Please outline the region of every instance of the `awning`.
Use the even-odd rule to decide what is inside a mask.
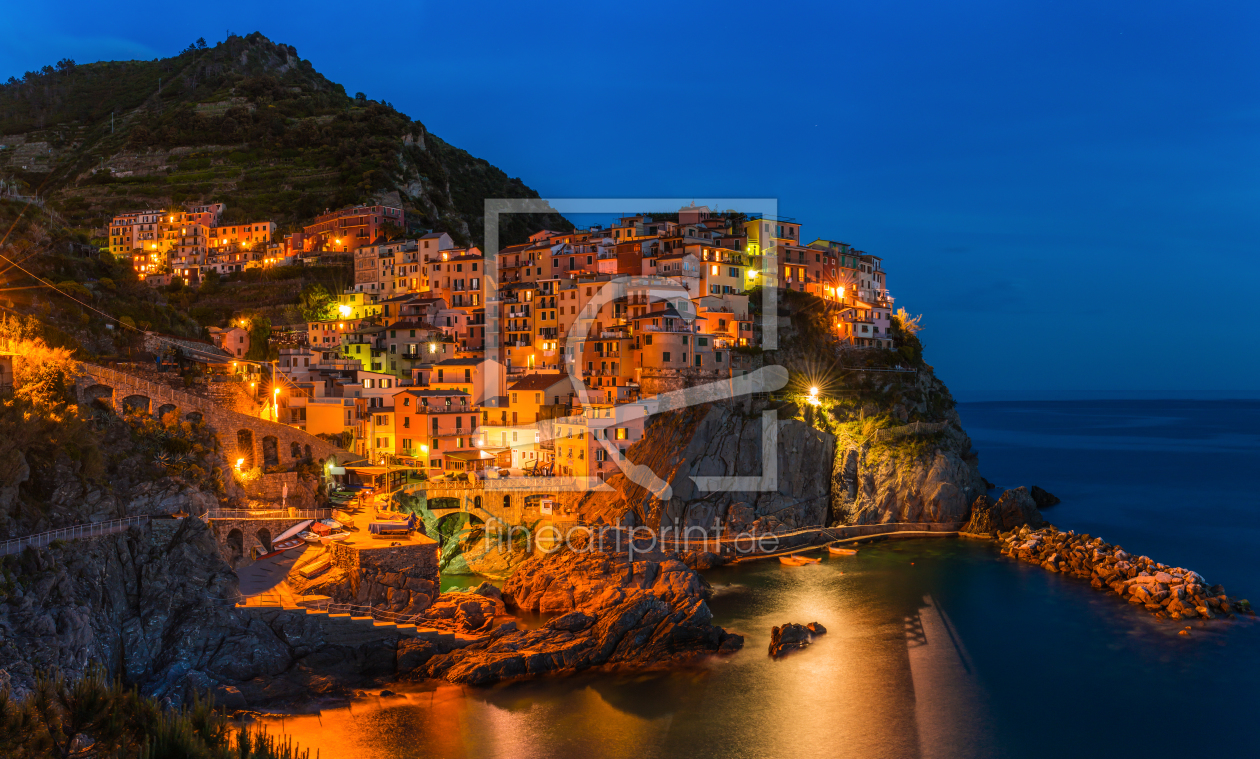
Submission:
[[[464,451],[446,453],[445,456],[449,459],[454,459],[460,461],[486,461],[495,459],[494,455],[482,450]]]
[[[346,469],[347,468],[333,465],[330,465],[328,468],[329,474],[334,475],[346,475]]]

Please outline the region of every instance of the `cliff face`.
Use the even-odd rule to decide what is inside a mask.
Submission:
[[[176,705],[187,702],[194,690],[214,692],[217,702],[235,709],[344,693],[376,676],[394,674],[397,635],[354,630],[345,635],[320,623],[317,618],[278,609],[256,610],[236,608],[237,578],[219,556],[208,528],[198,519],[158,520],[124,533],[33,550],[4,560],[5,585],[0,593],[0,686],[10,685],[19,696],[31,688],[37,671],[54,665],[69,677],[82,674],[90,662],[99,662],[146,693]]]
[[[734,532],[784,531],[818,525],[967,521],[974,500],[985,492],[976,456],[958,418],[950,392],[918,355],[918,340],[911,338],[915,351],[840,349],[829,342],[824,304],[813,297],[794,293],[781,307],[780,349],[756,357],[756,364],[786,366],[792,378],[776,400],[743,398],[665,413],[650,421],[644,438],[629,449],[626,458],[650,469],[671,488],[668,497],[662,499],[618,473],[608,479],[617,494],[587,494],[578,505],[587,520],[675,527],[712,527],[716,522]],[[771,409],[776,413],[776,478],[762,491],[728,480],[737,490],[703,491],[692,478],[758,478],[768,474],[763,466],[763,413]],[[820,387],[820,401],[815,405],[806,397],[809,386]]]

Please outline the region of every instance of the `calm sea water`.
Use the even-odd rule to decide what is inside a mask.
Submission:
[[[743,652],[689,671],[649,676],[583,676],[480,689],[432,685],[405,688],[397,698],[359,700],[349,708],[283,720],[283,728],[325,757],[938,757],[1189,756],[1208,750],[1236,751],[1250,743],[1251,720],[1260,708],[1260,625],[1252,620],[1197,622],[1189,639],[1175,634],[1186,622],[1160,621],[1074,580],[1001,557],[990,544],[950,538],[876,544],[812,567],[790,568],[765,562],[708,573],[718,593],[711,605],[718,622],[747,636]],[[967,404],[960,409],[988,479],[1005,487],[1038,484],[1064,499],[1046,514],[1058,527],[1098,535],[1159,561],[1192,568],[1235,595],[1260,599],[1260,572],[1255,551],[1260,527],[1260,402],[1108,402]],[[821,621],[830,631],[809,649],[776,662],[766,656],[771,625]]]

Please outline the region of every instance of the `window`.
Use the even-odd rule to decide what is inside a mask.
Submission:
[[[694,357],[694,365],[699,368],[702,364],[702,356],[697,353]]]
[[[662,358],[663,362],[670,362],[671,360],[671,356],[670,352],[663,352]]]
[[[514,405],[518,402],[518,398],[517,393],[513,392],[511,401]]]

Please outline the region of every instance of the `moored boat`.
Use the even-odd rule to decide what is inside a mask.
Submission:
[[[782,564],[792,566],[799,566],[820,563],[820,559],[807,557],[798,555],[788,555],[784,556],[780,556],[779,560]]]
[[[828,550],[831,555],[856,555],[859,550],[852,548],[846,548],[835,545],[828,545]]]

